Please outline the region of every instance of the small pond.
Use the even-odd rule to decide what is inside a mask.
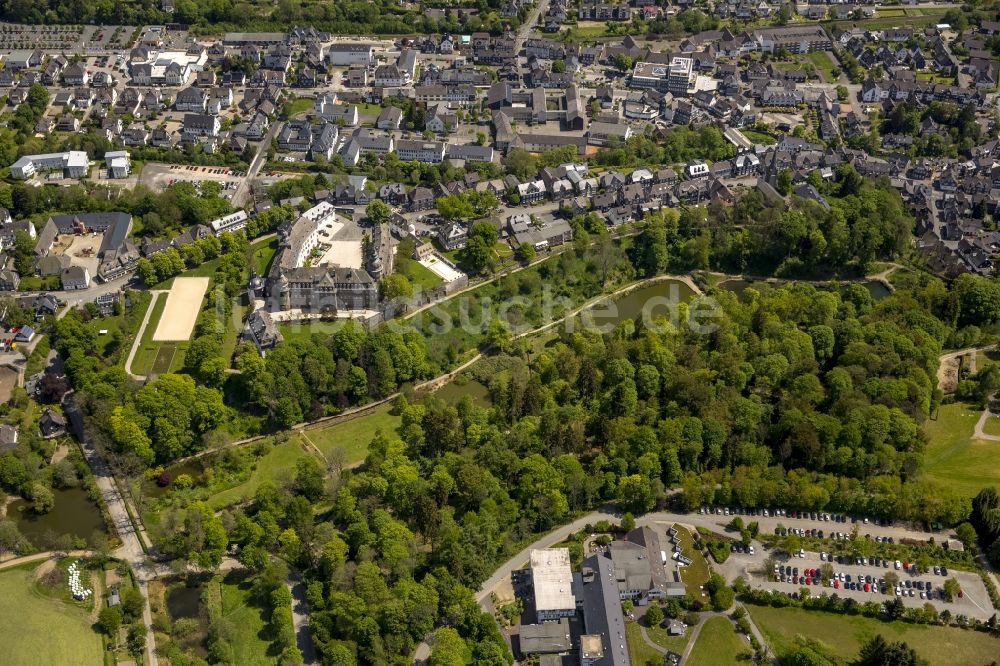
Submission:
[[[202,586],[189,587],[181,584],[170,587],[166,595],[166,603],[169,614],[174,621],[184,618],[199,618],[201,609]]]
[[[461,379],[455,378],[434,392],[435,396],[449,403],[457,402],[466,396],[470,397],[475,405],[488,408],[492,405],[488,387],[479,381],[472,379]]]
[[[663,280],[637,288],[628,293],[611,300],[603,301],[593,306],[580,316],[590,318],[595,325],[612,327],[627,319],[639,322],[645,320],[652,321],[661,317],[670,317],[677,305],[690,301],[694,294],[693,290],[686,284],[677,280]]]
[[[89,539],[94,532],[104,532],[106,527],[99,508],[91,499],[84,489],[78,487],[53,491],[54,507],[49,513],[39,515],[34,513],[31,508],[32,503],[22,499],[11,502],[7,507],[7,517],[14,521],[20,532],[35,546],[41,548],[48,547],[51,538],[68,534],[78,538]]]

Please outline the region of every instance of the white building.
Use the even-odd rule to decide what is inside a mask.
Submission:
[[[131,165],[130,156],[128,151],[110,151],[105,153],[105,160],[108,170],[108,174],[110,178],[125,178],[129,176],[131,169]]]
[[[374,53],[374,46],[369,44],[355,43],[335,43],[330,45],[327,51],[327,59],[330,64],[335,65],[350,65],[359,64],[368,65],[373,64],[375,60]]]
[[[328,202],[324,201],[303,213],[292,226],[286,237],[285,242],[294,261],[294,266],[299,267],[303,266],[320,241],[320,232],[336,220],[336,211],[333,205]]]
[[[572,590],[572,577],[570,556],[568,547],[532,550],[530,558],[530,567],[535,599],[536,622],[576,616],[576,600]]]
[[[445,153],[445,145],[443,142],[429,141],[418,141],[401,139],[395,142],[395,150],[400,159],[404,161],[416,161],[430,163],[439,163],[443,161]]]
[[[240,210],[228,215],[209,222],[214,234],[219,235],[223,233],[236,231],[245,228],[247,224],[248,215],[245,210]]]
[[[24,180],[30,178],[36,173],[43,171],[63,170],[66,176],[70,178],[82,178],[87,175],[89,168],[89,161],[86,151],[69,151],[68,152],[23,156],[10,166],[12,178]]]

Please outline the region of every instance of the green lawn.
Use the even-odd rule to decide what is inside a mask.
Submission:
[[[986,421],[983,428],[984,432],[989,435],[1000,436],[1000,417],[992,414]]]
[[[823,643],[835,654],[845,659],[853,659],[858,653],[862,644],[878,633],[890,641],[904,641],[933,665],[976,665],[988,663],[1000,653],[1000,640],[984,633],[956,628],[910,624],[902,622],[887,623],[860,616],[851,616],[792,608],[761,607],[748,605],[747,608],[772,649],[779,655],[795,645],[794,640],[797,635],[807,636]]]
[[[251,603],[251,582],[242,582],[231,573],[222,584],[222,613],[232,624],[236,631],[235,635],[231,643],[235,652],[235,663],[250,666],[272,666],[276,660],[267,654],[271,642],[260,637],[265,631],[266,625],[263,610]]]
[[[92,666],[103,663],[103,649],[101,637],[92,629],[87,610],[80,605],[60,601],[45,595],[36,588],[33,573],[38,564],[33,564],[0,572],[0,624],[3,628],[3,638],[0,642],[0,662],[6,666],[33,666],[49,664]]]
[[[139,343],[130,370],[137,375],[145,375],[150,371],[157,354],[160,344],[151,340],[164,310],[168,294],[159,294],[153,307],[152,311]]]
[[[663,626],[658,627],[647,628],[647,634],[652,641],[664,648],[682,654],[687,644],[693,628],[689,627],[684,636],[670,636],[668,632]]]
[[[396,270],[401,274],[407,277],[415,289],[418,285],[421,289],[427,290],[435,287],[442,283],[443,279],[426,267],[421,264],[417,261],[410,258],[401,258],[397,257]]]
[[[663,655],[643,640],[638,624],[634,621],[626,620],[626,636],[628,649],[632,663],[638,666],[644,666],[651,662],[658,664],[662,662]]]
[[[370,442],[378,430],[390,435],[394,434],[401,421],[400,417],[389,413],[392,406],[384,404],[368,415],[337,423],[331,426],[305,430],[308,439],[328,457],[335,451],[339,450],[343,452],[343,460],[345,464],[360,462],[366,457]]]
[[[1000,485],[1000,442],[973,440],[971,436],[980,414],[978,410],[963,403],[940,406],[936,420],[929,419],[924,426],[929,439],[925,452],[925,474],[930,478],[936,480],[969,496],[973,496],[982,488],[989,485]]]
[[[252,254],[251,266],[255,269],[258,275],[265,276],[276,253],[278,248],[278,242],[277,238],[272,238],[267,240],[255,242],[250,247]]]
[[[292,118],[298,114],[306,112],[312,109],[314,105],[314,100],[307,98],[296,98],[290,102],[286,103],[283,109],[287,118]]]
[[[61,279],[57,276],[42,277],[40,276],[25,276],[18,282],[18,289],[22,291],[46,291],[57,290],[61,288]]]
[[[808,60],[816,67],[817,71],[821,72],[826,82],[831,83],[835,82],[836,78],[833,74],[834,70],[838,68],[837,63],[831,59],[828,53],[821,51],[812,52],[807,55]]]
[[[215,509],[219,509],[252,497],[262,482],[269,480],[279,482],[293,475],[297,460],[310,454],[295,437],[286,442],[275,446],[259,460],[249,478],[244,482],[210,497],[209,504]]]
[[[739,663],[738,656],[742,651],[749,649],[749,644],[737,635],[731,621],[723,617],[713,617],[705,621],[687,663],[690,666],[717,666],[721,664],[734,664]]]
[[[743,129],[741,131],[748,139],[756,144],[771,145],[776,143],[777,141],[774,137],[766,133]]]
[[[206,277],[213,278],[221,262],[220,258],[216,258],[205,262],[195,267],[184,271],[175,277]],[[153,289],[168,290],[172,287],[173,282],[175,278],[170,278],[152,287]]]
[[[337,331],[343,325],[345,320],[335,321],[306,321],[281,323],[277,325],[285,343],[300,339],[307,340],[315,333],[330,335]]]
[[[708,564],[701,552],[693,548],[693,538],[688,530],[678,525],[673,525],[678,531],[683,553],[692,560],[692,564],[681,568],[681,577],[687,589],[697,600],[707,604],[710,600],[709,595],[701,588],[708,580],[710,573]]]

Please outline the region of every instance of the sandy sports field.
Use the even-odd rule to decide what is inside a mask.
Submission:
[[[202,300],[211,280],[207,277],[176,277],[167,297],[166,304],[153,335],[153,341],[187,341],[191,335],[202,305]]]

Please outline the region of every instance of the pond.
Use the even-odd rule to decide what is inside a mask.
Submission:
[[[37,515],[31,509],[31,502],[21,499],[11,502],[7,508],[7,517],[14,521],[20,532],[37,548],[48,548],[53,538],[69,534],[77,538],[89,539],[94,532],[105,532],[106,527],[99,508],[91,499],[84,489],[78,487],[53,491],[54,501],[54,508],[46,514]]]
[[[456,377],[434,392],[435,396],[449,403],[455,403],[465,396],[469,396],[474,404],[480,407],[489,408],[492,404],[488,387],[479,381],[462,377]]]
[[[183,618],[199,618],[201,609],[202,586],[189,587],[183,584],[179,584],[171,587],[168,591],[166,597],[166,603],[169,614],[174,621]]]
[[[660,317],[672,317],[672,313],[678,304],[690,301],[694,295],[694,291],[686,284],[680,281],[667,279],[655,282],[635,289],[614,299],[600,302],[582,313],[580,317],[587,325],[591,324],[602,327],[612,327],[627,319],[639,322],[646,320],[651,322]]]
[[[738,298],[742,298],[743,292],[753,284],[752,281],[740,278],[728,279],[723,281],[718,284],[718,288],[734,293]]]
[[[861,283],[870,293],[874,300],[879,301],[889,296],[891,292],[887,286],[882,282],[877,280]]]

